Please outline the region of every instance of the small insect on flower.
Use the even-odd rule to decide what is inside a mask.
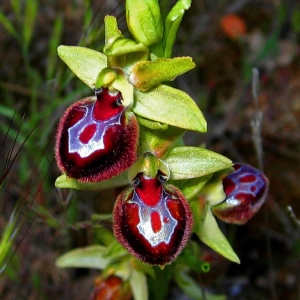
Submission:
[[[246,164],[238,163],[234,164],[234,172],[221,179],[226,197],[224,201],[217,205],[212,207],[213,212],[217,217],[226,222],[236,224],[244,224],[256,214],[265,200],[268,192],[269,182],[266,176],[262,172],[251,166]]]
[[[110,178],[123,172],[135,162],[137,155],[138,129],[138,124],[134,114],[127,110],[123,103],[121,93],[117,91],[111,91],[106,88],[95,90],[96,96],[84,98],[70,106],[65,112],[59,123],[56,139],[56,161],[61,171],[65,173],[70,177],[76,178],[80,181],[85,182],[95,182]]]
[[[177,257],[187,242],[192,229],[192,214],[186,199],[180,190],[175,186],[165,184],[167,177],[159,170],[155,178],[147,178],[142,172],[137,174],[132,183],[132,187],[122,192],[118,197],[114,208],[113,219],[114,234],[119,242],[134,256],[144,262],[153,265],[159,265],[163,266],[169,263]]]

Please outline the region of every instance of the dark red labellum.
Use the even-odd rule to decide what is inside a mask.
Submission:
[[[83,182],[95,182],[110,178],[121,173],[131,166],[135,161],[137,157],[138,125],[134,114],[130,112],[126,112],[126,108],[122,104],[121,94],[118,92],[113,93],[104,88],[97,92],[97,97],[88,97],[77,102],[70,106],[66,111],[60,121],[56,138],[56,158],[59,168],[70,177],[76,178]]]
[[[192,228],[192,213],[184,196],[180,190],[172,185],[164,185],[164,180],[161,180],[160,174],[154,178],[146,178],[143,173],[139,173],[134,180],[134,186],[124,191],[118,196],[114,209],[114,232],[117,239],[132,255],[144,262],[153,265],[164,265],[169,263],[177,257],[189,238]]]
[[[213,207],[212,208],[213,212],[221,219],[229,223],[239,224],[243,224],[245,223],[254,216],[264,202],[266,198],[268,191],[269,182],[265,175],[262,172],[251,166],[246,164],[236,163],[234,166],[234,172],[228,175],[222,180],[224,191],[226,195],[226,199],[221,203]]]

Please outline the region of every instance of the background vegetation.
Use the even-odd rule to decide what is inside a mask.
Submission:
[[[241,265],[232,264],[203,246],[203,257],[211,263],[211,271],[196,278],[200,285],[217,294],[226,294],[229,299],[300,299],[300,229],[296,216],[300,216],[300,153],[300,6],[297,1],[253,0],[195,0],[183,20],[173,56],[191,55],[197,64],[197,68],[176,80],[174,84],[192,96],[203,111],[208,123],[208,134],[190,133],[184,137],[188,145],[206,144],[207,148],[225,155],[236,162],[245,162],[263,168],[271,183],[269,196],[261,211],[245,226],[222,226],[241,260]],[[54,182],[59,173],[54,160],[53,148],[56,125],[65,108],[74,101],[91,94],[90,90],[74,76],[58,58],[56,51],[57,45],[80,45],[100,50],[103,45],[103,19],[106,14],[117,15],[120,29],[125,33],[124,1],[96,1],[2,0],[0,6],[0,212],[0,299],[89,299],[93,286],[93,280],[99,274],[94,270],[66,270],[55,267],[55,259],[67,250],[93,243],[99,233],[90,221],[92,212],[111,213],[115,192],[109,191],[100,193],[59,190],[54,187]],[[259,89],[257,97],[252,92],[253,67],[259,71]],[[170,292],[169,299],[186,299],[174,287]],[[171,1],[163,0],[162,5],[168,6]]]

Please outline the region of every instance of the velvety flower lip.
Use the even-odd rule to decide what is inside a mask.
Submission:
[[[223,178],[222,183],[226,197],[224,201],[217,205],[212,207],[213,213],[225,222],[237,224],[244,224],[256,214],[264,202],[268,192],[269,182],[266,176],[259,170],[249,165],[240,163],[235,163],[233,167],[235,171]]]
[[[95,182],[110,178],[121,173],[131,166],[137,158],[138,124],[134,114],[129,111],[123,106],[121,93],[116,91],[109,91],[106,87],[96,91],[96,97],[87,97],[71,105],[65,112],[59,123],[56,138],[56,145],[55,150],[57,163],[62,172],[83,182]]]
[[[181,191],[174,186],[165,184],[165,178],[160,170],[155,178],[146,178],[143,173],[138,173],[136,177],[133,181],[133,187],[123,191],[118,197],[114,209],[113,220],[114,232],[117,239],[132,255],[144,262],[153,265],[164,265],[169,263],[176,258],[186,244],[191,232],[193,220],[191,211],[185,198]]]

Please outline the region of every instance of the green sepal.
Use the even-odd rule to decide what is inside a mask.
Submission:
[[[171,57],[172,55],[172,51],[173,47],[177,34],[178,29],[186,9],[187,10],[190,7],[192,0],[179,0],[174,6],[169,13],[166,18],[165,25],[165,29],[164,33],[163,42],[165,50],[165,57]]]
[[[136,63],[133,67],[130,74],[129,81],[133,84],[135,88],[142,91],[146,91],[158,85],[163,82],[168,81],[174,80],[177,76],[182,74],[194,68],[195,64],[190,57],[177,57],[172,59],[162,58],[158,58],[153,61],[141,61]]]
[[[177,147],[172,149],[164,160],[169,167],[171,172],[171,179],[176,180],[186,179],[199,177],[213,173],[226,168],[229,168],[232,164],[231,160],[219,154],[209,150],[203,148],[195,147],[189,147]]]
[[[155,43],[161,40],[163,36],[163,23],[162,19],[159,5],[157,0],[126,0],[126,15],[127,25],[130,32],[136,40],[142,43],[147,46]]]
[[[191,97],[183,91],[164,85],[160,85],[147,92],[143,92],[135,89],[134,93],[135,103],[132,109],[134,113],[148,119],[159,122],[168,124],[177,127],[202,132],[206,132],[207,126],[205,119],[199,108]]]
[[[143,126],[144,125],[141,121],[142,127],[140,125],[139,150],[141,154],[145,152],[150,151],[160,158],[164,157],[169,150],[171,146],[175,143],[177,139],[181,137],[187,130],[179,128],[173,126],[169,126],[165,129],[166,128],[157,129],[159,128],[152,129],[148,127]],[[153,122],[152,123],[160,124],[162,123]],[[151,121],[146,120],[150,123]],[[139,118],[138,119],[139,122]]]
[[[212,213],[208,203],[203,199],[203,198],[199,197],[189,202],[192,210],[194,219],[194,227],[193,229],[203,243],[207,245],[215,251],[231,261],[238,263],[241,263],[238,257],[225,237],[220,229],[214,216]]]
[[[127,173],[128,172],[125,172],[121,174],[109,179],[94,183],[83,183],[78,181],[77,179],[69,177],[65,174],[63,174],[56,179],[55,186],[59,188],[68,188],[80,190],[103,190],[124,186],[128,184]]]
[[[86,247],[75,249],[68,252],[59,257],[56,261],[56,266],[63,268],[71,267],[86,268],[101,269],[101,270],[105,268],[112,262],[112,258],[107,257],[107,247],[99,245],[94,245]]]
[[[107,67],[107,59],[105,55],[101,53],[88,48],[75,46],[66,46],[62,45],[58,47],[58,53],[59,57],[63,60],[76,76],[92,89],[95,87],[96,79],[101,70]]]

